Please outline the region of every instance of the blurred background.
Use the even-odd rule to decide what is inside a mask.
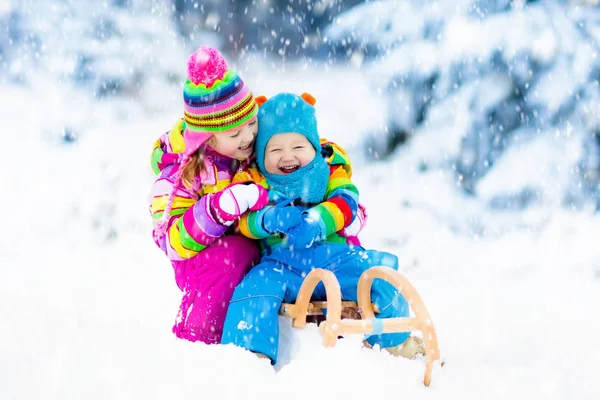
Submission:
[[[78,115],[58,109],[43,118],[51,136],[61,132],[63,141],[70,144],[86,133],[86,123],[97,103],[120,103],[116,119],[139,118],[160,113],[177,117],[186,56],[201,44],[213,45],[225,52],[229,61],[249,80],[255,93],[277,92],[277,79],[293,76],[293,70],[310,71],[296,80],[331,82],[328,93],[343,90],[333,79],[323,77],[329,69],[349,71],[355,79],[362,79],[354,102],[366,102],[375,97],[377,105],[367,105],[366,117],[372,121],[352,126],[348,142],[373,161],[398,157],[404,147],[411,147],[416,167],[423,172],[443,168],[456,177],[456,189],[475,197],[484,195],[487,206],[500,209],[520,209],[549,200],[574,209],[600,205],[599,60],[600,11],[595,0],[564,1],[486,0],[431,1],[287,0],[106,0],[99,5],[67,0],[16,1],[4,0],[0,4],[0,83],[32,88],[51,93],[69,91],[67,96],[80,98]],[[523,164],[506,188],[485,181],[491,174],[512,174],[515,162]],[[413,142],[421,136],[438,137],[425,149]],[[548,175],[532,175],[524,166],[533,162]],[[531,161],[530,154],[543,145],[544,160]]]
[[[273,376],[243,367],[254,361],[241,354],[175,341],[170,331],[180,298],[167,260],[151,240],[148,194],[154,178],[148,162],[153,142],[183,115],[182,94],[187,58],[200,45],[217,46],[255,94],[271,96],[282,91],[314,94],[321,136],[337,142],[351,152],[355,181],[371,217],[362,237],[365,246],[397,253],[402,270],[418,288],[437,324],[442,350],[451,359],[432,395],[422,392],[417,371],[408,388],[412,398],[506,398],[517,394],[529,398],[598,398],[600,391],[594,372],[600,360],[599,346],[591,346],[600,334],[600,325],[592,318],[600,301],[600,212],[600,7],[597,0],[101,0],[0,0],[0,132],[3,144],[0,205],[4,229],[0,231],[0,311],[4,326],[0,331],[0,398],[192,398],[213,384],[193,377],[232,374],[278,387],[272,399],[288,387],[294,374],[308,381],[329,364],[314,364],[316,346],[293,348],[289,373]],[[352,355],[363,359],[366,374],[392,374],[386,359],[370,365],[364,353]],[[248,387],[225,385],[233,398],[240,398]],[[318,343],[316,329],[294,340]],[[191,384],[181,384],[180,365],[187,367]],[[351,397],[362,393],[358,385],[347,385]],[[401,364],[401,372],[411,374],[414,368]],[[198,363],[207,357],[223,363]]]

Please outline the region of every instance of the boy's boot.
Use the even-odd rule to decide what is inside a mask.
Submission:
[[[416,358],[417,355],[425,356],[426,347],[423,341],[420,337],[414,336],[410,336],[402,344],[392,347],[385,348],[385,350],[391,354],[396,357],[400,356],[405,358],[412,359]]]
[[[257,358],[262,359],[266,359],[270,361],[268,362],[271,362],[271,358],[268,356],[262,353],[258,352],[252,352]]]

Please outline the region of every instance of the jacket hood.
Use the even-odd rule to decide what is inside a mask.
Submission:
[[[327,139],[321,138],[320,141],[322,152],[322,154],[325,158],[327,162],[330,166],[342,166],[348,175],[348,177],[352,177],[352,168],[349,156],[345,149],[333,142],[328,141]]]
[[[178,163],[181,159],[181,155],[185,152],[185,143],[183,139],[183,134],[185,126],[185,122],[181,118],[170,131],[165,133],[158,139],[154,143],[154,144],[151,156],[151,166],[153,171],[157,176],[163,170],[170,165]]]

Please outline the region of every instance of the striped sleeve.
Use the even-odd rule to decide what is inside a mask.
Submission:
[[[263,239],[274,235],[273,234],[263,229],[263,217],[266,211],[272,208],[274,205],[268,205],[261,210],[253,211],[249,211],[243,214],[236,224],[237,230],[244,236],[253,239]],[[248,168],[237,173],[232,180],[232,183],[251,182],[258,184],[268,189],[268,185],[264,176],[255,168]]]
[[[234,176],[231,182],[232,184],[239,183],[245,183],[252,182],[259,185],[263,186],[264,188],[268,188],[268,184],[267,184],[265,176],[260,173],[257,168],[251,167],[244,170],[237,172]]]
[[[159,246],[171,260],[179,260],[191,258],[213,243],[224,234],[228,227],[220,224],[215,221],[210,212],[208,199],[211,195],[205,195],[200,197],[194,192],[178,186],[175,193],[170,218],[165,235],[156,241]],[[161,176],[152,187],[150,211],[155,222],[161,220],[173,185],[171,176]]]
[[[326,200],[306,211],[312,219],[318,221],[321,229],[325,237],[337,232],[350,225],[356,216],[358,209],[358,200],[359,194],[358,190],[351,180],[347,169],[342,165],[332,165],[326,195]]]
[[[238,228],[240,233],[245,236],[252,239],[263,239],[274,235],[263,228],[263,217],[266,212],[274,207],[274,205],[269,205],[258,211],[249,211],[242,215],[238,222]]]

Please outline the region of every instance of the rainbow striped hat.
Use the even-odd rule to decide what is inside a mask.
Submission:
[[[258,107],[248,87],[242,80],[237,73],[229,69],[221,53],[216,49],[206,46],[201,46],[189,58],[187,64],[187,78],[183,89],[184,105],[184,138],[187,153],[193,153],[207,140],[214,134],[233,130],[244,126],[257,115]]]

